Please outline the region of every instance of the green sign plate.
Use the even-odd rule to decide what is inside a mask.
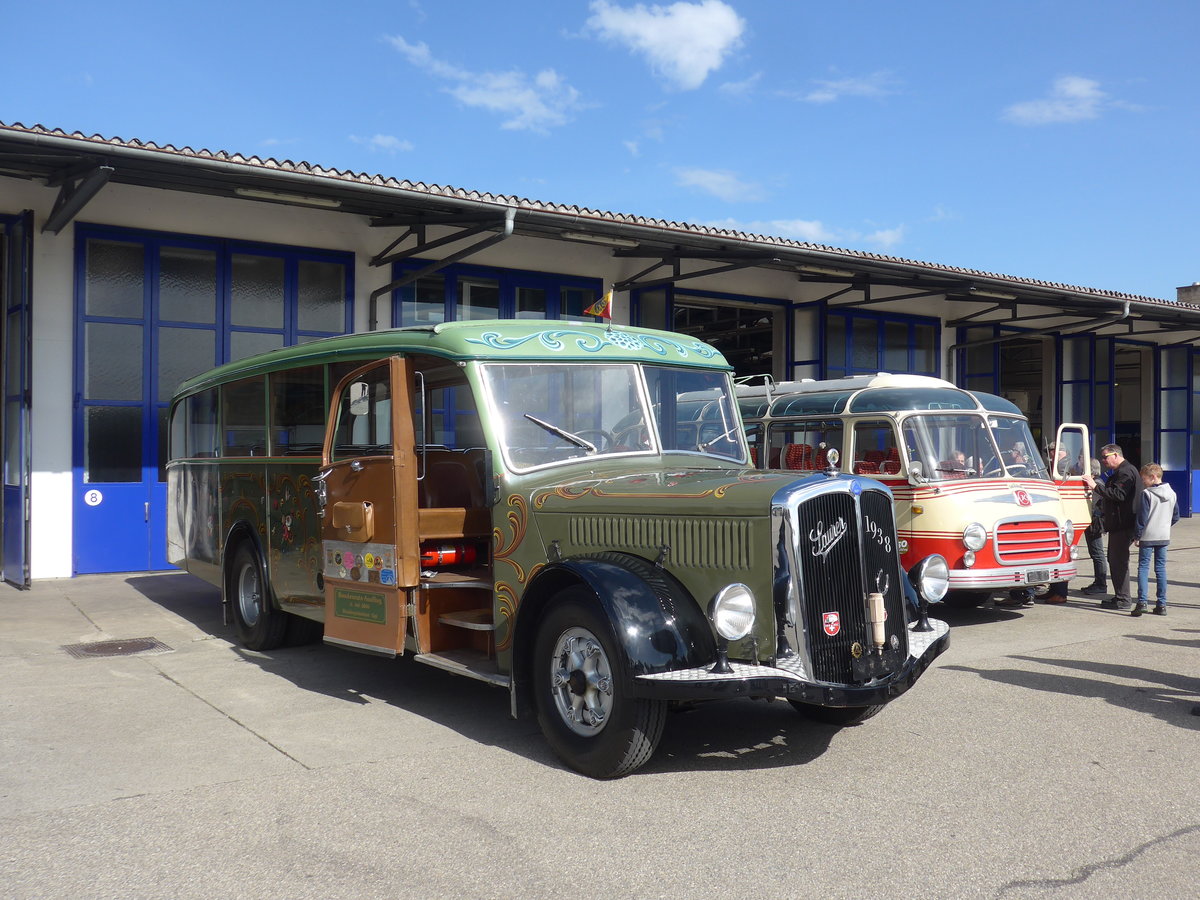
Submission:
[[[386,624],[386,599],[384,595],[353,590],[337,589],[334,597],[335,601],[334,612],[335,616],[374,624]]]

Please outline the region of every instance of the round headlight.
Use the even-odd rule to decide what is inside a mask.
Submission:
[[[983,525],[977,522],[969,524],[964,530],[963,535],[964,544],[969,550],[976,551],[981,549],[985,546],[987,538],[987,532]]]
[[[1075,526],[1071,520],[1067,520],[1064,526],[1064,538],[1068,546],[1073,545],[1075,540]]]
[[[964,552],[962,559],[964,567],[969,568],[974,566],[976,559],[975,551],[968,550]]]
[[[716,595],[710,605],[709,616],[718,634],[727,640],[738,640],[750,633],[755,621],[754,596],[751,590],[744,584],[736,583],[727,586]]]
[[[909,577],[915,589],[929,602],[940,602],[948,592],[949,584],[949,568],[945,558],[938,554],[934,554],[918,562],[910,572]]]

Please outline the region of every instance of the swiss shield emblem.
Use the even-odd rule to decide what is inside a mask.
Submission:
[[[840,630],[840,614],[835,611],[833,612],[827,612],[823,613],[823,629],[828,636],[832,637],[837,635]]]

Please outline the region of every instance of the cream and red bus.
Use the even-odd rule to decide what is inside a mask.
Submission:
[[[1077,546],[1090,519],[1089,500],[1081,475],[1089,461],[1087,427],[1068,423],[1058,429],[1056,471],[1051,473],[1035,442],[1027,416],[1014,404],[1000,396],[962,389],[932,376],[881,374],[832,380],[773,383],[739,387],[739,402],[756,464],[763,469],[809,472],[826,468],[828,450],[837,448],[847,471],[884,482],[893,491],[902,561],[907,567],[931,552],[945,556],[950,568],[949,601],[967,604],[991,603],[997,595],[1014,594],[1020,599],[1076,576]]]

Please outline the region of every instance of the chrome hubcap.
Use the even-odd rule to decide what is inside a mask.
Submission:
[[[238,601],[241,617],[247,626],[254,626],[257,622],[261,612],[261,586],[256,566],[247,563],[241,570],[238,580]]]
[[[613,680],[609,662],[599,641],[586,628],[572,627],[560,635],[555,645],[551,665],[551,688],[557,710],[562,720],[575,733],[588,738],[597,734],[607,725],[613,704]]]

